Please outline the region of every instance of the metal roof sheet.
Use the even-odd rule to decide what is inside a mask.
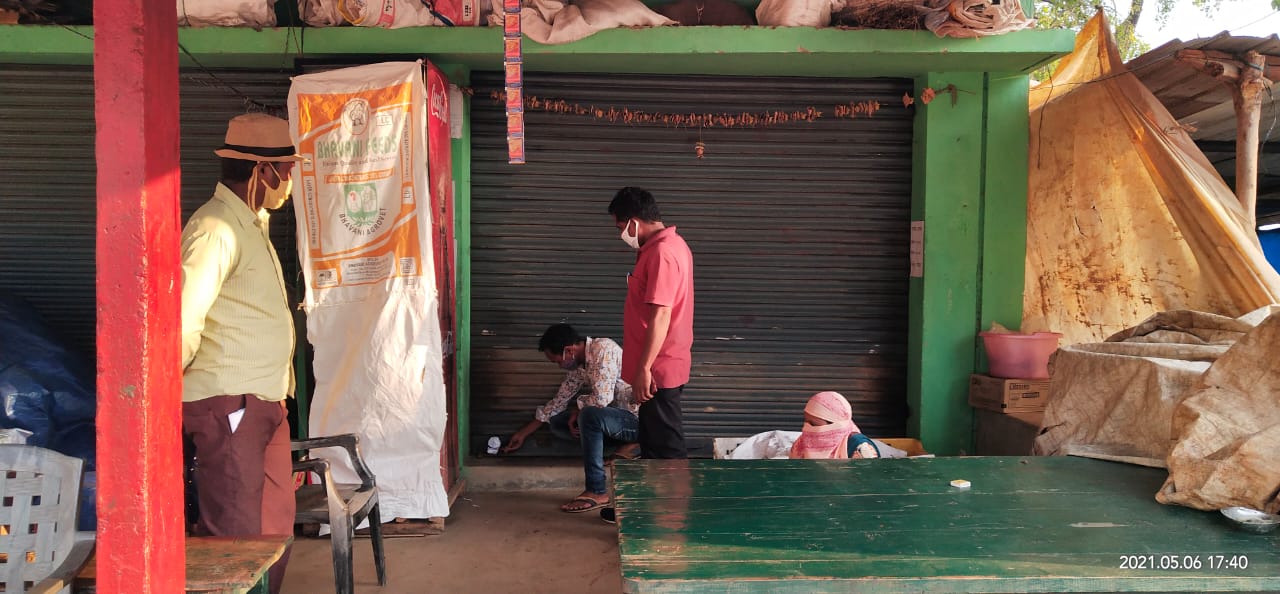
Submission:
[[[1280,36],[1259,37],[1233,36],[1225,31],[1214,36],[1186,41],[1176,39],[1151,50],[1127,63],[1128,68],[1144,83],[1180,123],[1194,129],[1191,135],[1225,179],[1234,178],[1235,158],[1236,117],[1229,87],[1175,59],[1177,52],[1186,49],[1221,52],[1239,55],[1251,50],[1280,59]],[[1259,162],[1259,215],[1265,211],[1280,210],[1280,89],[1278,84],[1273,86],[1269,97],[1264,97],[1261,119],[1261,130],[1264,146]]]

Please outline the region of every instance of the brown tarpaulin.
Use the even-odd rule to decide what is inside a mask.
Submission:
[[[1272,315],[1238,341],[1209,368],[1200,379],[1197,389],[1191,393],[1173,410],[1172,429],[1176,441],[1167,459],[1170,476],[1157,496],[1157,501],[1210,510],[1238,505],[1280,514],[1280,405],[1280,367],[1275,364],[1275,355],[1280,352],[1280,315]]]
[[[1057,352],[1052,361],[1053,376],[1050,399],[1033,451],[1036,455],[1065,455],[1077,446],[1088,446],[1091,451],[1165,461],[1175,438],[1171,420],[1178,405],[1194,389],[1202,375],[1239,339],[1254,327],[1250,322],[1202,312],[1175,311],[1163,312],[1100,343],[1068,345]]]
[[[1280,300],[1280,277],[1265,259],[1241,205],[1186,132],[1149,91],[1123,64],[1101,13],[1078,34],[1075,51],[1061,62],[1052,78],[1031,90],[1028,228],[1023,331],[1054,331],[1064,333],[1063,344],[1097,342],[1162,310],[1198,310],[1233,317]]]
[[[1270,306],[1234,319],[1201,312],[1179,311],[1161,313],[1100,343],[1065,346],[1054,356],[1050,402],[1032,452],[1038,455],[1081,455],[1168,467],[1169,477],[1156,498],[1161,502],[1211,510],[1234,506],[1280,511],[1280,465],[1275,460],[1280,447],[1280,367],[1272,361],[1280,349],[1280,306]]]

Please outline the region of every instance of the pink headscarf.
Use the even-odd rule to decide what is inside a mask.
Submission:
[[[793,445],[789,457],[795,459],[821,459],[848,458],[848,439],[853,433],[860,432],[857,426],[853,423],[851,406],[845,397],[835,391],[824,391],[816,394],[810,398],[805,408],[805,412],[815,417],[832,422],[830,424],[817,426],[806,423],[800,436]]]

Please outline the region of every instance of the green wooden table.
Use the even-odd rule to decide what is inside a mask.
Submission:
[[[186,541],[186,591],[213,594],[268,594],[268,570],[283,554],[292,541],[292,536],[246,536],[242,537],[189,537]]]
[[[817,592],[1144,592],[1280,591],[1280,534],[1258,535],[1238,531],[1217,513],[1162,505],[1153,500],[1167,473],[1162,470],[1073,457],[961,457],[952,458],[821,461],[778,460],[760,461],[709,460],[616,462],[615,486],[622,570],[626,592],[812,593]],[[952,478],[972,481],[969,490],[951,487]]]
[[[267,572],[293,541],[293,536],[247,536],[243,537],[187,537],[185,541],[185,591],[189,593],[212,594],[268,594],[269,588]],[[95,553],[76,577],[73,591],[94,591],[98,566]]]

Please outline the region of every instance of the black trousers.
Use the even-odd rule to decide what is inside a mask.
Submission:
[[[673,388],[659,389],[655,396],[640,406],[638,430],[642,458],[667,459],[683,459],[688,457],[683,431],[681,401],[684,385]]]

